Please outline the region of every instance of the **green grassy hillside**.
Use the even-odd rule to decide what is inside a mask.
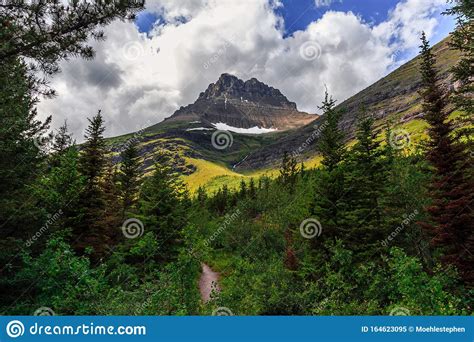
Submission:
[[[175,170],[180,173],[192,192],[202,185],[211,192],[225,184],[231,188],[238,186],[242,179],[246,180],[263,175],[274,177],[278,174],[279,162],[284,151],[290,152],[305,142],[322,120],[322,118],[302,128],[284,132],[277,132],[260,135],[251,135],[232,133],[232,145],[222,150],[217,149],[211,144],[213,129],[209,126],[203,126],[209,130],[188,130],[193,128],[202,127],[202,123],[165,121],[133,134],[129,134],[109,139],[109,143],[116,162],[121,162],[118,156],[122,146],[131,140],[136,140],[139,144],[143,174],[147,175],[152,171],[155,158],[163,152],[173,158]],[[410,149],[414,149],[426,136],[426,125],[421,118],[421,102],[419,94],[420,80],[417,57],[397,69],[372,85],[340,104],[338,108],[344,111],[341,127],[346,131],[348,138],[347,144],[351,145],[360,109],[363,106],[367,112],[375,117],[377,130],[382,138],[384,128],[388,126],[408,133],[410,140]],[[440,82],[447,91],[451,86],[450,68],[456,63],[458,53],[450,49],[447,38],[433,47],[437,60],[437,67],[440,77]],[[316,139],[300,156],[300,160],[304,162],[307,168],[316,168],[321,160],[318,155]],[[454,112],[451,117],[456,117],[460,113]]]
[[[344,112],[340,124],[347,135],[348,143],[353,138],[362,107],[368,115],[372,115],[376,121],[376,129],[380,131],[388,125],[392,127],[401,127],[407,125],[409,132],[411,128],[418,134],[420,121],[409,122],[419,119],[422,115],[421,110],[421,101],[418,91],[420,90],[419,57],[416,57],[365,89],[339,104],[336,108]],[[320,117],[316,122],[293,131],[257,151],[250,156],[242,169],[246,167],[253,169],[276,167],[284,151],[291,152],[305,144],[318,128],[324,117]],[[453,87],[450,73],[450,69],[458,60],[459,53],[449,48],[449,37],[432,47],[437,60],[436,67],[439,73],[439,83],[446,92]],[[316,153],[317,139],[313,139],[300,156],[300,160],[312,160]]]

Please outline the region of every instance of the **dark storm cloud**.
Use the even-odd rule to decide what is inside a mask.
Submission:
[[[97,87],[104,91],[107,91],[112,88],[119,88],[122,82],[122,70],[116,63],[108,63],[100,59],[95,59],[90,61],[82,61],[78,63],[70,64],[71,63],[65,64],[63,74],[69,76],[65,79],[69,86],[78,88],[87,87]]]

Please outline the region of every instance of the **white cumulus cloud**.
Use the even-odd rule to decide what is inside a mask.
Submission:
[[[328,7],[333,3],[338,2],[342,2],[342,0],[315,0],[315,6],[318,7]]]
[[[39,103],[39,111],[43,117],[52,113],[55,127],[59,126],[66,117],[79,142],[87,123],[86,117],[101,109],[106,118],[108,136],[131,132],[161,121],[181,106],[190,103],[225,71],[244,79],[254,77],[280,90],[302,110],[315,113],[323,97],[325,85],[339,102],[356,93],[388,73],[394,66],[394,53],[411,49],[418,45],[418,33],[422,29],[430,35],[435,32],[437,22],[434,15],[444,7],[444,0],[406,0],[399,3],[390,13],[386,21],[373,27],[354,13],[327,11],[320,19],[313,22],[304,30],[285,37],[283,19],[275,13],[275,8],[282,5],[279,1],[261,0],[214,0],[202,1],[180,0],[152,0],[147,3],[147,9],[158,14],[162,18],[149,34],[139,33],[134,23],[114,22],[105,29],[107,40],[93,43],[97,53],[96,59],[89,61],[75,59],[62,63],[62,72],[53,78],[52,85],[59,93],[56,98]]]

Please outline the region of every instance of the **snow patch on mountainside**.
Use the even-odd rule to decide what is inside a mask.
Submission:
[[[190,128],[185,131],[192,131],[207,130],[213,130],[212,128],[198,127],[194,128]]]
[[[231,126],[221,122],[217,122],[219,123],[214,123],[212,124],[216,129],[221,130],[231,131],[232,132],[244,134],[262,134],[277,131],[277,129],[271,128],[262,128],[257,126],[249,128],[240,128]]]

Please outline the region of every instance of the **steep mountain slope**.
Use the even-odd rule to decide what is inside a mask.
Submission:
[[[242,128],[260,127],[282,131],[299,127],[309,123],[315,119],[314,115],[298,111],[294,102],[290,102],[279,90],[269,86],[253,78],[245,82],[230,74],[222,74],[216,82],[209,85],[205,92],[202,92],[194,103],[181,108],[165,121],[170,122],[188,122],[199,121],[205,124],[224,123],[230,126]]]
[[[109,139],[111,153],[115,162],[120,162],[119,153],[132,141],[138,141],[141,158],[142,171],[145,175],[152,171],[154,164],[165,154],[167,158],[171,158],[174,169],[183,175],[193,191],[197,186],[211,183],[216,187],[225,182],[229,185],[238,184],[242,175],[233,171],[248,155],[277,140],[285,132],[317,120],[318,116],[298,111],[295,103],[289,101],[280,91],[254,79],[243,81],[229,74],[224,74],[214,83],[210,84],[194,103],[179,109],[173,115],[162,122],[135,133]],[[222,129],[234,131],[220,133]],[[226,146],[218,146],[221,140]],[[268,132],[265,134],[247,134],[254,133]]]
[[[274,176],[284,151],[294,153],[310,167],[317,165],[319,159],[316,148],[319,131],[324,118],[297,111],[295,104],[289,101],[281,92],[254,79],[245,82],[229,74],[223,74],[216,83],[210,84],[194,103],[181,108],[165,121],[136,133],[110,139],[111,150],[116,162],[120,162],[119,153],[130,140],[138,141],[140,150],[143,174],[147,174],[152,170],[154,162],[164,153],[172,158],[175,170],[183,174],[184,179],[193,191],[200,185],[205,185],[212,190],[224,184],[231,186],[238,185],[240,179],[267,173]],[[347,134],[348,142],[352,139],[361,107],[376,118],[379,131],[388,123],[392,126],[405,129],[411,133],[411,142],[416,142],[424,132],[424,123],[421,119],[421,102],[418,93],[420,82],[417,57],[362,91],[340,104],[338,108],[344,111],[340,126]],[[449,70],[456,62],[458,56],[456,52],[448,48],[448,38],[433,47],[438,62],[437,67],[440,72],[440,81],[446,91],[453,87]],[[226,148],[215,148],[216,123],[222,123],[235,128],[246,129],[257,127],[277,130],[266,134],[241,134],[233,132],[227,135]]]
[[[343,111],[340,127],[347,133],[347,139],[350,140],[353,136],[362,107],[367,114],[375,116],[378,129],[382,129],[387,123],[392,127],[403,128],[414,135],[412,140],[416,141],[419,137],[415,136],[422,133],[423,127],[421,101],[418,91],[420,90],[421,80],[418,70],[419,57],[416,57],[372,85],[338,105],[337,108]],[[301,160],[309,160],[317,154],[316,145],[320,125],[324,122],[324,115],[319,120],[281,136],[278,140],[253,153],[247,157],[246,161],[238,166],[237,171],[276,167],[284,151],[298,155]],[[457,61],[458,53],[450,49],[448,44],[449,37],[432,47],[437,60],[436,68],[439,72],[439,81],[445,91],[451,90],[454,86],[449,70]]]
[[[116,164],[120,162],[119,154],[132,141],[137,141],[139,150],[141,170],[144,175],[148,175],[153,169],[153,164],[162,159],[164,155],[171,160],[174,170],[182,174],[192,192],[202,185],[210,185],[210,189],[216,188],[225,183],[229,185],[238,184],[242,175],[233,171],[233,166],[250,154],[254,151],[272,143],[282,134],[277,132],[257,135],[252,135],[232,133],[230,143],[226,149],[216,149],[213,144],[213,133],[218,130],[210,128],[205,130],[193,130],[193,128],[201,128],[202,123],[174,122],[167,122],[135,133],[113,138],[108,140],[112,158]]]

